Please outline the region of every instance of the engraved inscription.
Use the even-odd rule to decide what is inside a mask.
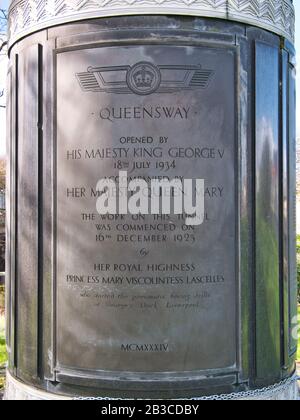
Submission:
[[[123,371],[146,375],[152,372],[174,375],[179,372],[234,369],[237,359],[237,252],[236,230],[237,226],[235,124],[235,56],[233,50],[220,47],[146,46],[104,47],[62,52],[57,55],[57,262],[57,357],[58,369],[97,371],[100,377],[103,371]],[[203,224],[194,226],[186,224],[187,214],[145,214],[98,214],[97,201],[103,192],[97,189],[98,179],[106,179],[119,186],[122,171],[127,172],[128,182],[141,179],[149,185],[153,179],[167,183],[173,180],[204,179],[205,214]]]

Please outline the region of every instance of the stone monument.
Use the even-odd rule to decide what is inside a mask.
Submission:
[[[6,399],[45,399],[100,398],[295,399],[297,394],[295,374],[296,336],[295,191],[295,89],[294,8],[291,0],[223,0],[215,2],[204,0],[113,0],[109,1],[13,0],[9,12],[8,128],[7,313],[7,339],[9,358]],[[117,186],[125,173],[127,182],[182,182],[187,179],[204,179],[205,210],[200,224],[187,224],[185,215],[174,212],[143,214],[137,211],[128,215],[124,209],[106,215],[96,209],[105,191],[99,188],[99,179]]]

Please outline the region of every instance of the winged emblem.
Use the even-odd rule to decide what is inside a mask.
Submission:
[[[88,92],[101,92],[117,94],[126,94],[149,95],[155,93],[172,93],[185,90],[186,91],[200,89],[206,89],[214,74],[213,70],[203,69],[201,65],[164,65],[156,66],[151,63],[145,62],[140,62],[133,66],[92,67],[89,67],[86,72],[77,73],[76,76],[83,91]]]

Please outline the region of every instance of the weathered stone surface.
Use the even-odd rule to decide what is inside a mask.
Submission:
[[[61,396],[45,392],[33,387],[28,386],[17,380],[9,374],[7,376],[7,385],[4,399],[7,400],[70,400],[72,398],[61,395]],[[297,381],[290,381],[286,384],[283,384],[273,388],[272,391],[267,391],[263,392],[257,391],[253,391],[253,396],[244,397],[239,394],[235,397],[231,395],[224,397],[224,400],[228,399],[233,400],[250,400],[289,401],[294,401],[299,399],[299,391]],[[215,398],[219,400],[219,397]]]

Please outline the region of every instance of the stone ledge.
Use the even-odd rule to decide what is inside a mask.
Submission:
[[[295,15],[293,3],[289,0],[222,0],[216,1],[202,0],[98,0],[72,1],[68,0],[16,0],[11,3],[9,14],[9,41],[11,45],[19,39],[39,30],[54,26],[82,20],[116,16],[143,15],[180,15],[217,18],[239,22],[260,27],[285,37],[293,42],[295,29]]]
[[[248,393],[249,395],[240,394],[216,397],[215,400],[233,400],[242,401],[240,400],[248,401],[252,400],[287,401],[292,401],[299,400],[298,387],[296,377],[293,377],[292,379],[273,387],[270,390],[264,391],[259,390]],[[7,372],[7,379],[4,400],[72,400],[72,398],[66,396],[49,393],[27,385],[16,379]],[[205,398],[205,396],[202,400],[214,399],[213,397]],[[106,398],[98,398],[100,400],[109,400]],[[90,400],[98,400],[95,398],[90,398]],[[195,398],[195,400],[201,400],[201,398]]]

